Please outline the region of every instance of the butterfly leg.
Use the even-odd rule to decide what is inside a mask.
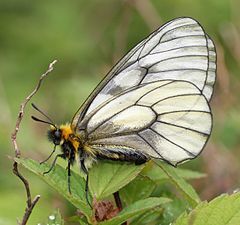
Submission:
[[[55,151],[56,149],[56,145],[55,145],[53,150],[49,156],[44,160],[39,163],[42,164],[49,160]]]
[[[68,168],[67,166],[68,175],[68,182],[67,180],[68,186],[68,191],[70,195],[71,193],[71,187],[70,183],[71,171],[71,162],[69,158],[68,163]]]
[[[87,172],[86,180],[86,184],[85,188],[86,198],[88,205],[92,208],[91,204],[88,197],[89,189],[89,184],[88,186],[89,180],[89,176]]]
[[[49,170],[43,173],[44,174],[46,174],[50,172],[54,167],[58,158],[60,157],[64,158],[66,156],[63,154],[60,154],[56,155],[56,156]]]
[[[83,159],[79,162],[81,162],[81,167],[82,171],[86,174],[86,181],[85,190],[86,198],[88,205],[92,208],[91,204],[88,197],[89,187],[88,182],[89,184],[89,176],[87,168],[86,168],[84,163],[84,159]]]

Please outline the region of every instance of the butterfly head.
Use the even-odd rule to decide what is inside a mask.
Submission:
[[[48,139],[49,141],[54,143],[54,145],[60,145],[63,140],[62,133],[63,133],[61,128],[58,128],[60,127],[50,125],[50,129],[47,132]]]
[[[47,134],[49,141],[54,143],[54,145],[62,145],[64,142],[69,141],[74,145],[75,145],[75,141],[79,142],[76,140],[75,136],[71,128],[71,125],[67,123],[68,124],[60,125],[59,127],[55,125],[50,125],[50,129],[48,130]]]
[[[36,105],[32,104],[33,108],[42,114],[47,120],[43,120],[38,118],[34,116],[32,116],[32,119],[38,122],[44,123],[50,125],[50,129],[48,130],[47,134],[49,141],[54,142],[52,143],[56,146],[58,145],[62,145],[63,143],[69,136],[72,132],[71,128],[69,124],[59,126],[55,125],[49,116],[46,115],[43,111],[39,109]]]

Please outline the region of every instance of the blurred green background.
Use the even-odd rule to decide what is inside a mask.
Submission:
[[[156,0],[93,0],[87,1],[81,0],[55,1],[0,0],[0,141],[1,145],[0,156],[0,225],[16,224],[16,218],[21,219],[25,208],[25,191],[21,182],[12,173],[12,161],[8,158],[13,157],[14,153],[10,139],[10,135],[13,130],[20,104],[23,100],[33,89],[39,77],[47,68],[49,63],[55,59],[59,60],[53,72],[47,78],[39,91],[32,101],[49,114],[56,123],[70,121],[76,110],[93,89],[120,57],[152,31],[167,21],[180,16],[189,16],[198,20],[216,44],[218,56],[218,73],[214,96],[211,102],[214,116],[214,122],[213,133],[207,146],[199,158],[182,166],[205,172],[208,176],[193,183],[202,199],[210,199],[223,192],[231,192],[239,187],[240,161],[240,113],[240,77],[239,73],[240,65],[240,16],[239,12],[240,4],[239,0],[170,0],[166,1]],[[18,138],[18,142],[23,156],[38,160],[42,160],[49,154],[53,147],[47,140],[45,135],[47,127],[31,120],[30,116],[37,113],[28,105]],[[55,208],[59,208],[64,217],[72,215],[75,209],[65,201],[38,178],[26,171],[20,168],[24,175],[28,177],[33,195],[39,194],[42,196],[30,219],[29,224],[44,223]]]

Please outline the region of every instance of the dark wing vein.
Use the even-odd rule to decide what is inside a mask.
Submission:
[[[166,122],[159,120],[156,121],[167,125],[176,127],[192,131],[200,134],[204,136],[209,136],[209,134],[202,132],[197,130],[182,126]]]
[[[188,154],[193,157],[195,157],[195,155],[186,149],[181,146],[170,140],[164,136],[160,134],[151,127],[148,129],[150,129],[161,137],[163,138],[174,145],[180,148],[186,152]]]

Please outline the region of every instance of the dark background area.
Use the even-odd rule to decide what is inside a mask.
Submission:
[[[141,0],[95,0],[87,1],[81,0],[55,1],[0,0],[0,141],[1,145],[0,154],[0,224],[8,225],[16,223],[16,218],[22,218],[25,206],[25,191],[21,182],[12,173],[12,162],[9,157],[15,155],[10,140],[10,134],[13,130],[20,102],[31,92],[40,76],[47,68],[49,63],[55,59],[59,60],[53,72],[44,82],[40,90],[32,100],[47,113],[56,123],[69,122],[77,109],[98,83],[116,62],[123,55],[151,32],[162,24],[176,17],[185,16],[193,17],[199,21],[216,44],[218,59],[218,72],[214,95],[211,102],[214,118],[213,133],[205,149],[200,157],[182,166],[206,173],[208,177],[192,182],[202,199],[209,200],[224,192],[231,192],[239,187],[240,156],[240,103],[240,77],[239,73],[240,65],[240,16],[239,12],[240,4],[239,0],[181,0],[177,1]],[[31,120],[30,116],[37,113],[28,105],[18,138],[22,156],[41,161],[51,152],[53,146],[47,141],[46,134],[47,127]],[[46,221],[49,215],[58,207],[65,218],[76,210],[37,177],[22,169],[24,174],[29,180],[33,194],[40,194],[42,197],[33,212],[29,224],[35,224]]]

